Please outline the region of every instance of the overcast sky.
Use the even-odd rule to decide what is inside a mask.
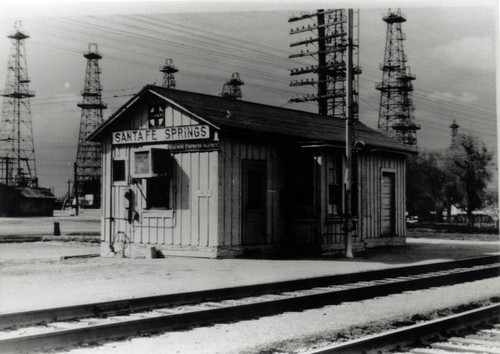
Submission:
[[[469,131],[481,138],[491,150],[497,150],[496,95],[497,65],[495,54],[498,37],[498,9],[496,0],[464,1],[377,1],[281,2],[173,1],[139,2],[126,1],[96,2],[59,1],[26,2],[9,0],[0,3],[0,49],[0,89],[5,86],[10,42],[6,36],[11,32],[15,21],[20,19],[30,38],[25,41],[32,90],[37,94],[31,100],[37,169],[41,186],[55,188],[56,195],[63,196],[67,187],[65,181],[72,178],[72,165],[75,160],[81,111],[76,105],[80,100],[85,78],[86,59],[82,56],[90,43],[96,43],[104,58],[100,61],[103,99],[109,106],[104,112],[105,119],[145,85],[163,82],[159,68],[167,58],[172,58],[179,71],[176,75],[177,89],[219,95],[223,85],[233,72],[238,72],[245,83],[242,89],[244,100],[302,110],[317,111],[316,104],[290,104],[287,100],[301,93],[314,93],[310,88],[289,88],[289,70],[314,63],[309,59],[292,60],[287,57],[298,50],[288,45],[301,38],[289,35],[288,18],[303,11],[312,11],[318,8],[360,8],[360,64],[364,72],[360,77],[360,121],[376,129],[380,94],[374,87],[383,77],[378,65],[383,62],[386,26],[382,19],[389,8],[401,8],[407,20],[402,26],[406,37],[404,47],[412,73],[416,75],[413,94],[416,121],[422,128],[417,135],[420,150],[447,148],[450,142],[450,125],[455,118],[462,132]]]

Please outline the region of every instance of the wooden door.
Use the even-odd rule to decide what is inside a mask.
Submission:
[[[261,244],[266,242],[266,226],[267,194],[266,161],[254,160],[243,160],[243,172],[242,176],[243,180],[242,217],[242,244]]]
[[[381,201],[381,223],[382,227],[381,234],[384,235],[394,235],[395,231],[395,210],[394,179],[394,173],[383,173],[382,176]]]

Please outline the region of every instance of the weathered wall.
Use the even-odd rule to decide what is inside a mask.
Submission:
[[[267,244],[275,244],[283,241],[283,222],[280,201],[283,187],[282,146],[263,141],[225,138],[220,141],[219,170],[220,185],[219,190],[219,232],[220,238],[219,243],[222,248],[237,248],[242,245],[242,165],[244,160],[266,161],[266,179],[267,191],[266,200],[267,214],[265,239]]]
[[[359,159],[359,175],[360,191],[359,195],[360,211],[361,218],[359,224],[362,240],[367,243],[374,242],[373,239],[381,238],[381,190],[382,176],[383,172],[394,173],[395,193],[395,237],[406,237],[405,228],[405,160],[403,156],[399,155],[391,155],[387,153],[374,153],[372,154],[360,154]]]
[[[105,172],[103,178],[104,189],[103,200],[104,221],[103,226],[103,253],[110,253],[110,244],[116,244],[118,248],[123,247],[123,242],[132,243],[137,246],[144,245],[152,245],[166,254],[189,254],[211,257],[215,255],[213,247],[217,246],[218,228],[217,214],[218,206],[218,151],[205,151],[171,152],[174,160],[173,169],[175,173],[172,179],[172,208],[168,210],[146,210],[146,179],[139,179],[137,184],[130,177],[132,151],[147,145],[111,145],[108,140],[103,146],[103,167]],[[114,130],[147,129],[147,103],[129,111],[126,119],[122,119],[122,124]],[[166,106],[166,127],[177,126],[195,125],[200,123],[172,106]],[[125,159],[129,179],[125,182],[111,182],[111,165],[112,159]],[[132,190],[134,209],[137,213],[137,219],[131,224],[127,219],[126,200],[124,196],[128,189]],[[154,148],[168,148],[168,144],[154,144]],[[133,249],[127,251],[132,256]]]

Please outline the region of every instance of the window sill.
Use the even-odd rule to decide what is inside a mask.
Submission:
[[[126,181],[112,181],[112,186],[126,186],[128,185]]]
[[[142,210],[143,218],[154,218],[158,217],[169,218],[173,218],[174,216],[174,211],[171,209],[150,209],[146,210]]]

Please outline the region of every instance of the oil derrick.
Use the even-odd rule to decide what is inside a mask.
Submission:
[[[76,180],[74,194],[80,196],[89,195],[93,195],[92,207],[100,207],[100,202],[101,155],[101,145],[98,143],[86,141],[86,139],[103,121],[103,109],[107,108],[106,104],[102,102],[101,94],[102,90],[100,82],[100,71],[98,62],[102,57],[97,49],[97,44],[93,43],[89,44],[89,51],[83,55],[87,60],[86,72],[84,89],[82,93],[83,99],[77,106],[82,109],[77,153],[75,179]]]
[[[318,114],[346,119],[346,67],[348,42],[347,37],[347,9],[332,9],[326,10],[320,9],[313,13],[299,15],[290,18],[289,23],[305,20],[313,21],[313,23],[290,30],[290,35],[312,33],[310,37],[290,44],[290,47],[303,46],[314,46],[311,50],[307,49],[295,54],[290,55],[289,58],[311,57],[316,61],[313,65],[305,67],[292,69],[290,75],[295,76],[314,73],[317,77],[291,81],[290,86],[305,86],[309,85],[318,88],[316,93],[290,99],[290,102],[297,102],[318,101]],[[356,10],[354,21],[357,25],[353,37],[353,89],[354,107],[358,107],[359,82],[358,77],[361,72],[359,65],[358,41],[359,35],[359,12]],[[357,108],[354,117],[357,119]]]
[[[8,36],[11,40],[7,77],[5,88],[0,94],[4,97],[0,125],[0,183],[16,187],[38,187],[38,181],[36,176],[35,153],[31,117],[30,98],[35,96],[34,92],[29,90],[29,80],[27,69],[24,40],[30,37],[23,30],[20,21],[16,21],[13,32]]]
[[[231,79],[226,82],[223,86],[221,96],[233,99],[241,99],[242,97],[241,86],[245,84],[244,83],[240,78],[238,73],[233,73]]]
[[[412,82],[416,77],[410,73],[410,68],[406,65],[407,59],[404,53],[403,41],[405,37],[402,31],[402,23],[406,21],[399,8],[396,13],[389,10],[388,14],[383,19],[387,24],[387,29],[384,62],[381,66],[383,73],[382,83],[376,85],[376,89],[381,91],[378,126],[379,131],[395,138],[403,144],[412,145],[417,145],[417,140],[416,131],[421,128],[415,123],[414,114],[414,109],[412,97],[413,86]]]
[[[162,86],[166,88],[175,88],[176,84],[174,74],[179,71],[178,70],[173,64],[173,59],[166,59],[165,64],[160,68],[160,72],[164,74],[163,78],[163,82]]]

